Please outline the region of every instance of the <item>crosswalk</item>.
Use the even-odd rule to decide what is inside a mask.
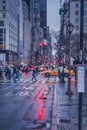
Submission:
[[[16,81],[15,83],[12,79],[9,83],[9,81],[5,79],[4,80],[0,80],[0,84],[8,84],[13,83],[14,84],[21,83],[25,84],[26,83],[37,83],[41,81],[42,84],[56,84],[54,83],[59,82],[59,78],[57,76],[56,78],[54,77],[47,78],[39,76],[37,77],[37,81],[35,82],[31,80],[31,76],[26,76],[28,77],[21,77],[20,80],[16,80]],[[75,78],[73,76],[71,79],[71,82],[75,82]],[[66,83],[68,80],[68,78],[65,78]],[[55,80],[54,81],[54,79],[55,79]]]
[[[22,77],[20,80],[20,81],[15,82],[11,81],[10,83],[5,80],[5,81],[0,83],[0,95],[9,96],[26,96],[35,95],[35,90],[36,92],[35,88],[39,88],[37,90],[41,88],[42,86],[42,88],[50,84],[47,83],[47,81],[54,83],[52,82],[56,83],[53,81],[57,81],[56,80],[54,77],[46,78],[39,76],[37,81],[36,82],[32,82],[31,79],[31,77],[27,76],[29,77]]]
[[[38,82],[42,84],[56,84],[54,83],[59,82],[59,78],[58,77],[54,78],[55,77],[50,77],[49,79],[42,77],[39,76],[37,79],[37,81],[33,81],[32,82],[31,77],[27,76],[29,77],[23,77],[19,80],[18,81],[17,79],[15,83],[12,79],[9,83],[9,81],[5,79],[6,80],[0,80],[0,84],[21,84],[19,83],[23,84],[27,84],[38,83]],[[71,82],[75,83],[73,82],[75,82],[75,78],[73,77],[71,78]],[[65,78],[65,82],[69,81],[68,80],[68,78]]]

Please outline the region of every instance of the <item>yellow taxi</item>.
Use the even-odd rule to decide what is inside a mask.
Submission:
[[[58,76],[58,72],[54,70],[46,70],[42,72],[41,71],[41,75],[42,75],[46,77],[54,76]]]
[[[65,76],[68,76],[69,74],[69,69],[65,68],[64,67],[64,72]],[[73,69],[70,70],[70,75],[73,76],[75,76],[75,73]]]

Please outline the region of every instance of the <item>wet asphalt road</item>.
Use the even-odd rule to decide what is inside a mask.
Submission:
[[[55,78],[46,78],[39,76],[37,82],[31,82],[31,76],[28,76],[24,75],[21,79],[21,81],[17,81],[16,83],[13,83],[13,80],[11,83],[3,82],[0,83],[0,130],[34,130],[32,129],[39,130],[51,130],[52,116],[53,99],[54,95],[54,83],[48,84],[50,83],[45,83],[48,82],[50,80],[54,82],[55,80]]]
[[[36,82],[31,83],[31,76],[26,76],[22,77],[21,81],[20,81],[16,83],[0,83],[0,130],[78,130],[78,92],[76,91],[75,82],[74,78],[72,78],[71,86],[73,93],[73,95],[71,96],[67,96],[66,94],[68,83],[67,85],[67,79],[65,79],[66,81],[64,84],[58,82],[58,78],[52,78],[54,77],[48,78],[41,77],[39,74],[38,81]],[[87,130],[87,86],[84,94],[83,95],[82,115],[82,130]],[[53,103],[54,103],[56,108],[54,108],[55,115],[56,116],[52,115]],[[54,93],[54,88],[57,88],[55,89],[57,94],[56,96]],[[57,122],[56,127],[52,127],[52,125],[55,126],[56,120]],[[56,101],[54,101],[54,94],[55,96],[56,97]],[[52,117],[54,121],[52,123]]]

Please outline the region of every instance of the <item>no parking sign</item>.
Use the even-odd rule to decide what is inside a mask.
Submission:
[[[76,74],[77,78],[77,91],[80,93],[84,93],[85,91],[85,82],[86,84],[85,79],[85,74],[86,70],[85,72],[85,66],[83,65],[77,65],[77,76]]]

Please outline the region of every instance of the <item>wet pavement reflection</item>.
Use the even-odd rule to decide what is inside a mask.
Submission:
[[[57,83],[57,92],[58,96],[57,103],[57,112],[58,126],[58,130],[72,130],[76,129],[77,130],[78,128],[78,109],[79,111],[78,106],[78,93],[75,86],[75,82],[73,82],[75,81],[71,82],[71,88],[73,92],[73,95],[69,96],[70,95],[66,95],[67,87],[68,85],[66,81],[64,84],[60,83]],[[87,130],[87,88],[86,86],[86,90],[84,94],[83,95],[83,102],[82,109],[83,107],[82,112],[82,130]]]

